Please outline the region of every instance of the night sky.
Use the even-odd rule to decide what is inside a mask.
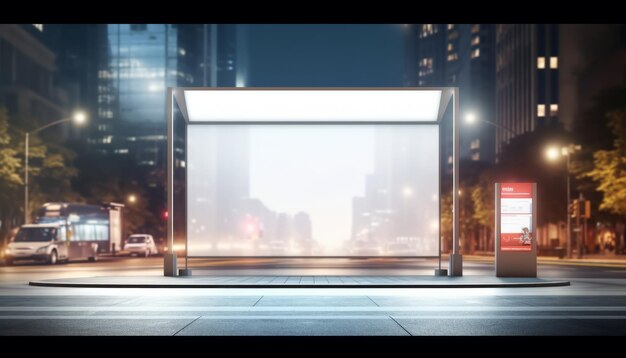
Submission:
[[[249,54],[249,76],[247,86],[402,86],[404,67],[404,42],[401,25],[265,25],[248,25],[247,31]]]

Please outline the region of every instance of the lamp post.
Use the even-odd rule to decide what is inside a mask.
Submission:
[[[474,113],[470,112],[471,113],[467,113],[465,117],[465,121],[469,124],[473,124],[477,121],[483,122],[491,125],[497,128],[503,129],[513,135],[517,134],[516,133],[510,129],[506,127],[491,121],[477,117]]]
[[[466,123],[470,124],[474,124],[478,121],[491,125],[495,127],[503,130],[507,132],[513,136],[516,136],[516,133],[514,131],[507,127],[491,121],[477,117],[475,113],[471,112],[470,112],[465,115],[465,119]]]
[[[570,158],[573,153],[582,149],[580,145],[569,144],[560,148],[553,146],[549,146],[546,150],[546,155],[547,159],[551,161],[555,161],[561,156],[566,157],[566,196],[567,208],[566,212],[567,220],[567,231],[566,235],[567,251],[567,257],[571,258],[572,251],[571,234],[571,225],[570,204],[571,203],[570,196]]]
[[[24,223],[27,224],[30,222],[29,217],[29,177],[28,173],[29,169],[29,140],[30,134],[34,134],[55,125],[71,121],[78,125],[82,125],[86,122],[87,118],[85,113],[81,111],[76,111],[72,116],[68,118],[62,119],[49,123],[34,130],[30,132],[25,132],[25,151],[24,149],[25,157],[24,162],[25,167],[24,176]]]

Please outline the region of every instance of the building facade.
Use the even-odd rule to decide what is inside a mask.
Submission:
[[[101,154],[131,156],[136,165],[150,171],[165,169],[166,124],[165,120],[166,106],[165,96],[168,87],[207,86],[236,86],[236,25],[177,24],[108,24],[106,28],[106,48],[99,56],[97,96],[97,112],[95,116],[94,131],[89,140],[91,146]]]
[[[576,118],[593,104],[595,98],[604,90],[614,87],[626,85],[626,25],[620,24],[564,24],[559,26],[559,51],[562,55],[560,62],[559,90],[560,94],[560,111],[563,124],[569,130],[573,129]]]
[[[54,77],[56,72],[55,55],[43,42],[42,33],[45,29],[43,25],[30,25],[0,24],[0,102],[7,110],[12,121],[25,121],[33,128],[58,120],[66,118],[68,97],[65,91],[55,85]],[[51,130],[56,136],[61,135],[66,136],[69,129],[63,126]]]
[[[541,126],[559,126],[559,30],[557,24],[498,24],[495,31],[496,43],[496,123],[500,126],[496,131],[496,154],[501,153],[503,147],[514,137],[532,131]]]
[[[460,87],[460,115],[462,120],[469,115],[489,121],[494,121],[495,102],[494,76],[495,72],[494,37],[494,25],[474,24],[416,24],[406,26],[409,40],[407,44],[407,73],[414,73],[416,78],[409,78],[407,82],[409,86],[435,87],[448,86]],[[460,134],[461,158],[477,161],[490,162],[495,161],[494,130],[491,126],[479,122],[471,125],[461,122]],[[444,125],[442,139],[444,144],[442,148],[444,156],[451,164],[452,150],[452,142],[451,129]]]

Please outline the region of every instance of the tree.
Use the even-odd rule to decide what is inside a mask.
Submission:
[[[18,155],[18,151],[13,148],[11,138],[9,134],[9,124],[7,112],[3,107],[0,107],[0,241],[4,241],[13,226],[18,222],[20,214],[20,205],[16,207],[15,203],[19,201],[20,192],[23,182],[19,172],[22,166]]]
[[[452,207],[453,201],[451,192],[446,192],[441,194],[441,201],[440,214],[441,218],[440,223],[440,231],[442,243],[442,252],[450,251],[452,246],[452,222],[453,216]]]
[[[0,107],[0,212],[1,228],[0,233],[3,239],[10,234],[13,228],[23,223],[23,186],[24,164],[23,166],[25,132],[39,127],[41,123],[32,118],[9,118],[5,109]],[[77,173],[72,163],[75,157],[75,153],[53,139],[59,135],[53,131],[47,131],[48,136],[45,142],[39,137],[39,133],[30,136],[29,159],[29,208],[34,211],[45,202],[56,201],[80,201],[80,196],[72,190],[71,180]]]
[[[32,211],[47,202],[79,202],[83,201],[82,196],[72,189],[72,179],[77,176],[78,172],[76,168],[71,164],[77,155],[72,151],[58,144],[52,143],[44,145],[36,137],[35,147],[40,153],[32,161],[34,166],[29,165],[29,173],[32,173],[31,180],[29,184],[30,190],[30,201],[29,205]],[[35,156],[28,155],[31,159]]]
[[[162,226],[162,219],[152,214],[149,209],[150,203],[148,192],[135,178],[132,159],[126,156],[120,156],[114,157],[110,155],[106,156],[84,150],[82,155],[77,159],[77,165],[80,170],[74,184],[77,189],[87,202],[94,204],[99,204],[103,202],[116,202],[125,204],[123,211],[123,234],[127,235],[140,232],[155,234],[153,228]],[[135,195],[135,201],[131,203],[127,200],[130,195]]]
[[[576,116],[573,128],[574,142],[582,146],[582,150],[571,157],[571,169],[577,180],[573,188],[583,193],[585,198],[591,202],[593,217],[597,222],[610,222],[615,220],[614,214],[605,210],[598,210],[603,200],[602,192],[597,190],[598,183],[587,174],[595,168],[594,153],[601,150],[611,150],[613,146],[613,134],[609,124],[610,120],[607,113],[623,108],[626,98],[626,86],[621,85],[603,90],[594,97],[590,105]]]
[[[148,199],[146,193],[138,186],[126,181],[123,177],[118,177],[114,178],[109,176],[106,181],[102,181],[89,192],[87,197],[94,199],[90,201],[101,203],[102,202],[123,202],[125,205],[122,212],[123,218],[123,235],[129,235],[135,233],[145,233],[148,226],[154,225],[153,218],[148,209]],[[135,201],[131,203],[126,200],[131,193],[135,197]]]
[[[490,251],[494,249],[493,243],[491,239],[493,229],[495,213],[494,202],[494,192],[491,187],[493,185],[487,181],[489,180],[483,180],[473,187],[471,191],[471,196],[473,204],[473,217],[479,226],[479,242],[478,246],[480,251]]]
[[[569,134],[558,128],[552,128],[540,127],[531,132],[513,138],[508,145],[504,147],[498,164],[485,172],[483,182],[489,190],[493,190],[495,182],[537,182],[538,208],[538,225],[557,222],[566,219],[566,179],[567,175],[565,158],[560,158],[555,162],[549,162],[545,156],[545,150],[548,145],[564,145],[571,142]],[[494,204],[484,202],[487,207]]]
[[[613,111],[606,116],[609,120],[608,125],[614,136],[613,150],[601,150],[595,151],[593,155],[594,159],[593,169],[589,171],[586,175],[598,183],[597,190],[603,194],[599,209],[622,217],[626,216],[626,109]]]
[[[478,247],[482,250],[494,250],[493,234],[495,217],[494,208],[494,184],[498,182],[536,182],[538,189],[538,225],[566,220],[566,197],[565,188],[566,170],[565,163],[562,159],[555,163],[549,162],[545,159],[545,147],[550,144],[564,144],[570,142],[568,134],[559,128],[540,128],[514,138],[504,147],[497,164],[483,171],[477,183],[470,187],[473,207],[472,214],[478,228]]]

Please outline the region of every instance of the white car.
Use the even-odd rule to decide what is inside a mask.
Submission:
[[[78,258],[75,251],[73,257],[70,242],[63,239],[60,226],[56,224],[29,224],[21,226],[15,237],[7,246],[5,250],[5,262],[10,265],[19,260],[41,260],[53,265],[59,262],[66,262],[71,258]],[[94,250],[94,245],[85,245],[85,250],[81,250],[80,255],[84,252],[91,262],[97,258],[97,245]]]
[[[158,250],[155,244],[154,240],[152,236],[147,234],[136,234],[129,236],[125,242],[124,251],[127,251],[131,255],[137,254],[146,257],[157,254]]]

